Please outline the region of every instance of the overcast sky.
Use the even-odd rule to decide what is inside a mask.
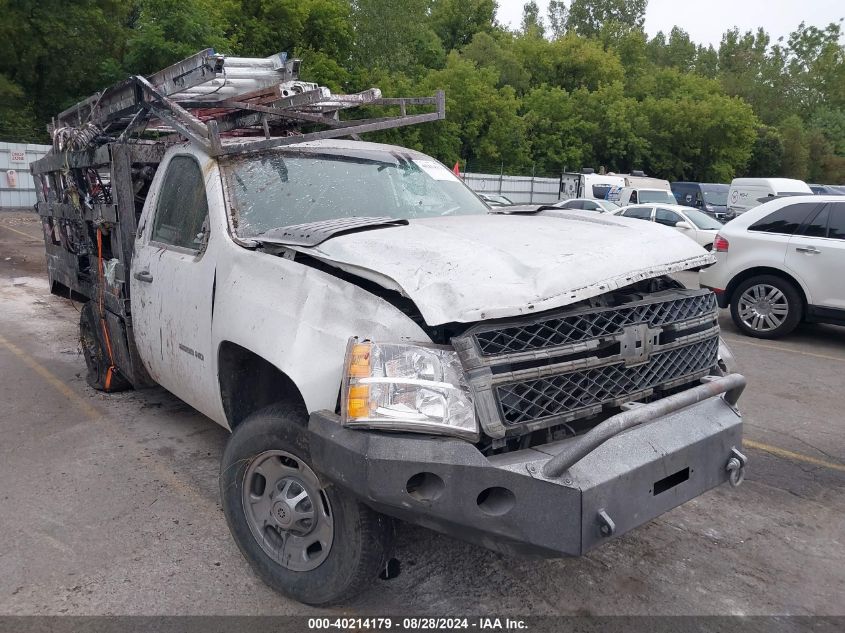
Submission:
[[[845,2],[839,0],[649,0],[645,25],[646,32],[651,36],[661,30],[667,33],[675,25],[685,29],[695,43],[712,44],[717,47],[724,32],[736,25],[741,31],[753,30],[762,25],[770,34],[774,43],[778,37],[787,35],[803,21],[809,24],[822,27],[845,16]],[[498,0],[499,5],[498,18],[500,22],[515,27],[519,25],[525,0]],[[536,0],[544,13],[549,0]]]

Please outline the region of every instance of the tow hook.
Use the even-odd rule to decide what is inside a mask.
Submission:
[[[615,533],[616,529],[615,523],[604,509],[601,509],[598,513],[598,520],[600,528],[600,532],[603,537],[610,537]]]
[[[743,481],[745,477],[745,473],[747,462],[747,457],[737,449],[734,446],[731,451],[731,456],[727,463],[726,468],[729,474],[729,481],[732,487],[738,487]]]

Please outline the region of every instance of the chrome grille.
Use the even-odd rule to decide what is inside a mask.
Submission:
[[[539,379],[496,386],[496,393],[505,426],[510,426],[539,421],[545,418],[567,415],[579,410],[623,400],[628,396],[649,389],[654,389],[687,377],[691,378],[706,371],[716,363],[718,350],[718,338],[711,338],[700,342],[653,354],[647,363],[628,367],[622,362],[570,372]]]
[[[659,292],[619,306],[602,308],[580,307],[527,317],[478,324],[452,340],[466,372],[478,416],[485,433],[494,438],[520,434],[599,414],[603,411],[691,382],[711,371],[718,359],[719,326],[715,296],[707,289],[694,290],[681,288]]]
[[[715,295],[708,293],[666,301],[636,304],[628,307],[601,309],[558,316],[530,323],[479,331],[475,335],[480,355],[485,357],[525,352],[544,348],[561,346],[619,334],[628,325],[646,323],[651,327],[662,326],[714,313],[716,306]]]

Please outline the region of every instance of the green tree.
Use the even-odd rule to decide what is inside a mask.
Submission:
[[[3,100],[8,103],[20,100],[27,105],[20,111],[18,125],[27,126],[33,115],[40,130],[54,115],[123,76],[119,61],[126,37],[131,7],[119,0],[83,0],[68,3],[57,0],[0,0],[0,75],[5,76]],[[44,140],[46,133],[39,131],[39,140]]]
[[[530,88],[531,76],[529,70],[525,67],[517,53],[513,33],[500,31],[490,34],[483,32],[477,33],[469,44],[462,49],[461,56],[473,62],[480,68],[488,68],[495,71],[498,75],[498,88],[508,85],[514,88],[519,95],[523,94]]]
[[[581,87],[596,91],[601,85],[623,80],[624,74],[623,66],[619,58],[614,52],[605,50],[599,42],[580,37],[571,32],[563,37],[552,42],[539,38],[522,37],[515,41],[517,55],[530,74],[533,85],[538,86],[545,84],[561,87],[570,92]]]
[[[307,51],[317,52],[344,65],[349,63],[353,38],[351,18],[351,6],[347,0],[222,0],[214,7],[224,16],[226,37],[231,41],[239,55],[261,57],[283,50],[291,54]]]
[[[552,39],[557,39],[563,36],[566,31],[566,6],[564,0],[549,0],[547,12],[549,23],[549,30]]]
[[[404,0],[400,3],[393,0],[354,0],[352,12],[352,26],[354,35],[353,62],[360,67],[381,67],[389,70],[422,75],[427,68],[441,68],[446,55],[442,43],[432,28],[429,19],[429,0]]]
[[[586,120],[584,111],[579,108],[580,103],[562,88],[545,85],[534,89],[527,94],[522,102],[523,118],[532,161],[539,173],[559,173],[568,168],[578,168],[592,162],[594,156],[591,142],[598,131],[596,123]]]
[[[802,180],[806,179],[809,173],[809,160],[810,156],[809,139],[802,120],[798,115],[790,115],[779,126],[784,146],[784,152],[781,175]]]
[[[694,70],[699,75],[712,79],[717,77],[719,70],[719,64],[718,53],[712,45],[706,47],[699,45],[696,51]]]
[[[46,131],[39,126],[31,103],[27,102],[24,90],[19,86],[10,81],[5,75],[0,74],[0,139],[7,142],[28,142],[45,137]]]
[[[597,131],[591,139],[593,147],[593,162],[584,166],[597,167],[620,173],[630,173],[633,169],[643,169],[650,150],[648,138],[650,134],[650,121],[637,100],[629,96],[622,83],[617,81],[603,86],[594,92],[579,91],[574,95],[579,101],[581,109],[590,113],[589,117],[595,124]]]
[[[497,5],[495,0],[435,0],[431,10],[430,19],[433,30],[440,38],[446,51],[462,47],[470,43],[477,33],[488,33],[493,30]]]
[[[802,22],[796,31],[790,34],[786,48],[786,67],[791,83],[791,97],[795,100],[797,109],[805,111],[813,111],[830,97],[842,104],[840,98],[844,89],[842,83],[845,78],[843,71],[845,64],[845,48],[840,43],[842,34],[840,24],[834,22],[823,29],[806,25]]]
[[[231,43],[225,34],[225,23],[223,14],[210,0],[137,0],[122,65],[132,74],[151,74],[208,47],[227,52]]]
[[[593,37],[598,36],[604,26],[612,21],[629,29],[643,28],[644,23],[647,0],[572,0],[567,21],[567,27],[585,37]]]
[[[839,155],[845,156],[845,109],[828,106],[823,106],[816,109],[809,121],[810,127],[821,132],[831,144],[832,151]]]
[[[523,9],[520,32],[523,36],[528,37],[542,38],[545,34],[545,29],[538,4],[534,0],[530,0],[524,4]]]
[[[764,122],[773,125],[795,110],[795,104],[790,94],[791,90],[785,68],[785,57],[783,49],[779,46],[769,48],[770,37],[762,28],[754,32],[749,31],[740,36],[738,29],[729,30],[724,34],[718,51],[719,67],[719,78],[727,93],[742,98],[749,103]]]
[[[649,59],[656,65],[662,67],[673,67],[685,72],[691,71],[695,66],[697,51],[697,47],[690,39],[688,34],[683,30],[677,27],[673,27],[667,40],[663,33],[659,32],[648,44]]]
[[[753,145],[750,160],[743,174],[752,177],[769,177],[775,174],[781,174],[784,155],[784,146],[783,139],[778,129],[772,126],[762,125],[757,128],[757,135]]]
[[[437,125],[423,126],[419,129],[421,142],[425,148],[447,164],[452,164],[459,159],[467,162],[472,170],[495,170],[503,164],[510,170],[518,172],[527,165],[527,146],[523,122],[518,115],[518,101],[514,90],[510,87],[497,88],[498,76],[492,69],[482,68],[452,52],[448,56],[445,69],[430,72],[423,80],[422,87],[429,94],[438,89],[445,89],[447,98],[447,119]]]
[[[750,106],[741,100],[724,95],[716,82],[666,68],[656,75],[654,87],[642,101],[640,107],[649,120],[648,138],[650,151],[646,161],[648,171],[673,180],[728,181],[747,164],[751,156],[759,123]]]
[[[625,82],[627,86],[634,87],[642,82],[642,77],[653,72],[653,66],[648,58],[648,39],[643,29],[630,29],[618,30],[613,34],[610,26],[602,30],[604,45],[619,57],[624,68]]]

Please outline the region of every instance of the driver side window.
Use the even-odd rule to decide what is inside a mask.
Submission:
[[[670,227],[675,227],[676,223],[682,221],[683,219],[680,215],[670,210],[661,208],[657,208],[655,215],[655,222]]]
[[[187,156],[175,156],[169,163],[156,206],[156,211],[151,240],[162,243],[195,251],[201,249],[207,227],[208,207],[204,179],[199,165],[194,158]]]
[[[623,212],[623,216],[626,217],[644,220],[651,220],[651,207],[635,207],[627,209]]]

